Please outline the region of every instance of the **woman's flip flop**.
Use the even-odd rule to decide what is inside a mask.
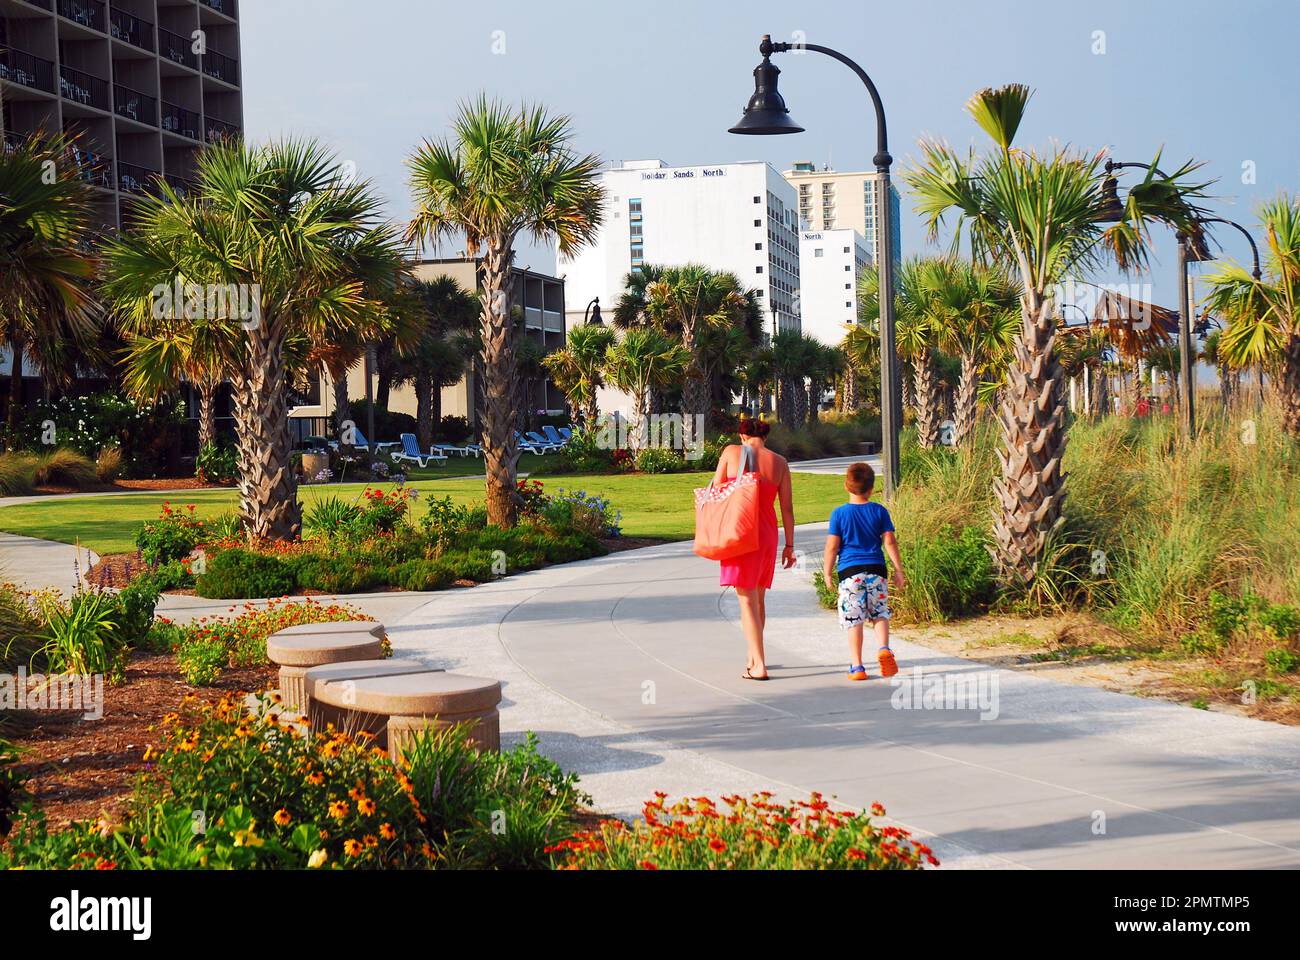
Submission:
[[[757,682],[766,682],[770,680],[770,676],[759,677],[753,676],[750,668],[747,668],[741,678]]]
[[[896,675],[899,670],[894,654],[889,648],[881,648],[878,653],[878,659],[881,669],[881,674],[883,678],[888,678]]]

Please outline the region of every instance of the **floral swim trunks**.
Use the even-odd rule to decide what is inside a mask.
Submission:
[[[838,596],[839,621],[842,628],[847,629],[870,622],[892,619],[888,603],[888,591],[885,579],[876,574],[860,573],[842,580],[839,585]]]

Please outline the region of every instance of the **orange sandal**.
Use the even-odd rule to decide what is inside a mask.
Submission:
[[[887,678],[892,677],[898,674],[899,668],[892,650],[886,647],[879,650],[878,655],[878,659],[881,669],[882,678]]]

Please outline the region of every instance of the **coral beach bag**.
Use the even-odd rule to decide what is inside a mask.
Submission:
[[[741,475],[721,485],[710,484],[707,488],[695,490],[696,508],[696,531],[693,552],[707,559],[721,562],[759,550],[759,479],[752,449],[742,444]]]

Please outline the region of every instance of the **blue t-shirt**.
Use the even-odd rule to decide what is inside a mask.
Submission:
[[[831,535],[840,537],[842,541],[837,565],[839,569],[876,564],[886,564],[882,545],[884,533],[895,531],[888,509],[875,501],[864,504],[849,503],[836,508],[831,515],[829,531]]]

